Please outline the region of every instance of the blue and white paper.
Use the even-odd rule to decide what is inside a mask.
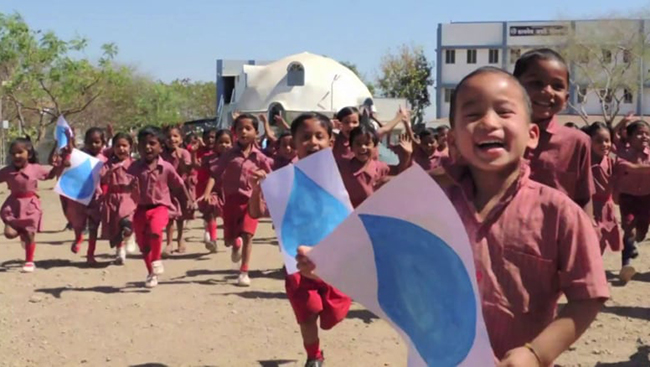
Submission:
[[[70,166],[64,170],[55,187],[54,190],[58,194],[85,205],[89,204],[100,181],[100,171],[103,164],[100,160],[77,149],[73,149],[70,158]]]
[[[321,278],[346,294],[392,325],[402,335],[408,346],[408,367],[441,366],[494,366],[494,357],[483,318],[472,252],[465,229],[453,206],[441,189],[417,164],[392,180],[369,198],[324,240],[312,249],[309,257],[316,263],[316,272]]]
[[[54,137],[57,142],[57,150],[61,150],[63,148],[68,145],[68,138],[65,131],[69,131],[71,136],[73,132],[69,124],[65,119],[63,115],[60,115],[57,120],[54,132]]]
[[[291,274],[297,272],[295,257],[299,245],[313,246],[319,243],[352,213],[352,206],[347,192],[345,188],[331,149],[326,149],[309,156],[272,173],[262,183],[262,188],[265,200],[273,221],[287,271]]]

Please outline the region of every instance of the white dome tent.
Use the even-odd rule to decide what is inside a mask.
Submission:
[[[300,113],[310,111],[321,112],[331,116],[343,107],[350,106],[359,106],[373,97],[366,86],[351,70],[334,60],[326,57],[305,52],[290,56],[266,65],[243,65],[243,70],[237,78],[232,109],[244,112],[256,113],[269,112],[276,110],[285,112],[285,118],[289,119]]]

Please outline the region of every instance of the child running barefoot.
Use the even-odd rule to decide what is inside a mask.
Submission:
[[[638,253],[635,242],[641,242],[645,239],[650,223],[650,187],[647,183],[650,177],[650,125],[641,119],[627,125],[626,131],[628,147],[619,151],[614,171],[616,176],[616,190],[619,194],[619,203],[622,223],[623,235],[622,267],[619,276],[624,283],[632,279],[636,272],[635,268],[630,264],[631,260],[637,257]]]
[[[212,145],[213,150],[211,154],[207,154],[202,157],[201,167],[199,171],[199,179],[197,187],[197,192],[205,194],[197,199],[199,209],[203,215],[207,234],[205,241],[206,249],[213,253],[217,253],[217,217],[222,215],[223,201],[223,190],[221,180],[217,181],[210,176],[211,169],[216,167],[218,161],[222,155],[232,148],[232,135],[230,131],[223,129],[216,132],[215,138]],[[209,193],[206,198],[205,193]]]
[[[102,210],[102,238],[108,238],[111,248],[116,248],[116,255],[115,264],[123,265],[126,259],[127,247],[133,253],[135,244],[133,235],[133,216],[136,206],[130,186],[134,177],[126,173],[133,161],[131,155],[133,141],[130,135],[123,133],[117,133],[112,140],[111,156],[101,170],[101,182],[107,189],[104,195],[104,204]]]
[[[237,138],[237,145],[221,156],[212,172],[212,179],[223,182],[224,202],[223,210],[224,232],[225,245],[232,248],[231,260],[234,264],[241,261],[240,272],[237,283],[240,286],[250,286],[250,279],[248,275],[249,264],[252,251],[252,240],[257,228],[257,220],[250,217],[247,208],[252,191],[251,182],[254,173],[258,171],[270,172],[272,162],[255,146],[258,132],[258,120],[253,114],[241,114],[234,120],[234,127]],[[209,184],[202,198],[204,202],[210,195],[209,189],[213,189]]]
[[[181,147],[183,143],[183,136],[180,127],[167,127],[165,131],[167,139],[166,146],[161,155],[163,159],[172,165],[185,184],[190,195],[191,200],[189,203],[185,201],[184,195],[174,196],[173,201],[175,205],[175,210],[169,214],[170,219],[175,219],[177,227],[177,252],[183,254],[186,250],[183,235],[185,221],[193,219],[193,214],[192,205],[194,202],[196,182],[192,178],[191,174],[192,164],[192,156],[187,150]],[[167,244],[163,254],[165,256],[171,256],[172,252],[172,244],[174,221],[170,220],[167,227]]]
[[[285,282],[286,292],[300,328],[304,346],[307,356],[305,367],[318,367],[323,366],[324,360],[323,352],[320,347],[318,324],[320,318],[320,327],[324,330],[329,330],[345,319],[351,304],[350,298],[333,287],[319,279],[308,275],[304,276],[299,273],[287,275]],[[314,112],[301,115],[292,122],[291,130],[298,158],[301,159],[329,147],[332,137],[332,122],[325,116]],[[262,197],[258,179],[254,184],[249,209],[252,217],[256,219],[266,214],[266,207]],[[260,171],[257,177],[261,180],[266,174]]]
[[[556,115],[564,110],[569,97],[569,69],[564,59],[555,51],[548,49],[539,49],[527,52],[516,62],[514,74],[525,88],[532,102],[532,120],[540,129],[539,143],[535,149],[531,149],[527,157],[530,161],[531,179],[562,191],[587,212],[591,216],[593,212],[591,198],[595,191],[591,168],[590,139],[578,130],[561,126],[557,121]]]
[[[580,207],[559,191],[531,180],[528,167],[523,157],[527,149],[535,149],[539,134],[539,126],[530,122],[531,106],[525,90],[512,75],[498,68],[481,68],[467,76],[459,83],[451,101],[450,120],[451,124],[450,143],[456,147],[466,166],[449,167],[447,177],[454,179],[445,189],[466,228],[473,252],[484,318],[498,367],[521,366],[549,366],[581,336],[595,318],[609,294],[596,234],[591,220]],[[306,255],[309,249],[302,246],[299,250],[298,266],[305,276],[314,276],[314,265]],[[569,302],[556,314],[558,299],[563,293]]]
[[[29,274],[35,270],[34,255],[36,246],[35,239],[36,232],[40,231],[42,222],[42,212],[40,199],[37,193],[38,181],[53,179],[61,172],[63,164],[49,169],[38,164],[38,159],[30,138],[18,138],[11,142],[9,149],[12,164],[0,169],[0,183],[6,182],[10,193],[0,209],[0,217],[5,225],[4,233],[6,238],[11,239],[20,237],[25,253],[25,261],[22,271]],[[63,152],[62,160],[66,160],[70,147]]]
[[[171,192],[180,192],[185,202],[192,206],[190,195],[182,179],[171,165],[160,157],[166,139],[162,131],[158,127],[149,126],[142,129],[138,134],[138,148],[140,155],[140,159],[132,163],[126,173],[134,177],[131,187],[136,187],[137,196],[137,207],[133,219],[133,229],[137,243],[142,253],[148,272],[145,286],[149,288],[155,287],[158,283],[157,276],[164,273],[164,268],[161,260],[162,248],[162,234],[169,221],[169,212],[175,210],[172,200]]]
[[[98,231],[101,220],[101,208],[103,201],[101,185],[97,185],[92,201],[87,206],[69,199],[65,199],[66,203],[66,216],[74,231],[75,235],[75,239],[71,247],[71,251],[75,254],[79,252],[83,237],[84,230],[88,227],[88,236],[87,263],[92,266],[97,263],[94,256],[98,237]],[[106,139],[104,131],[100,128],[96,127],[92,127],[86,131],[84,142],[83,152],[100,160],[103,164],[107,159],[102,153],[106,146]]]
[[[594,219],[598,226],[600,237],[601,255],[608,247],[613,251],[620,251],[622,246],[620,230],[615,215],[615,206],[613,198],[614,182],[614,159],[610,156],[612,147],[611,132],[607,125],[601,122],[594,122],[584,130],[591,137],[592,159],[592,174],[594,178],[595,190],[593,197]]]

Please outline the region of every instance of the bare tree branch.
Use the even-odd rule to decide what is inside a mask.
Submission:
[[[56,98],[46,86],[42,78],[39,78],[39,82],[42,88],[48,95],[54,104],[57,114],[60,111],[58,102]]]

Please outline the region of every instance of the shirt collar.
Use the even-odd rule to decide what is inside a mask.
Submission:
[[[350,163],[351,171],[355,177],[365,173],[371,176],[374,175],[375,163],[373,159],[369,159],[365,164],[355,158],[351,158]]]
[[[550,121],[543,123],[538,124],[538,125],[542,131],[548,132],[550,134],[555,134],[559,131],[560,125],[558,122],[556,117],[554,116]]]

